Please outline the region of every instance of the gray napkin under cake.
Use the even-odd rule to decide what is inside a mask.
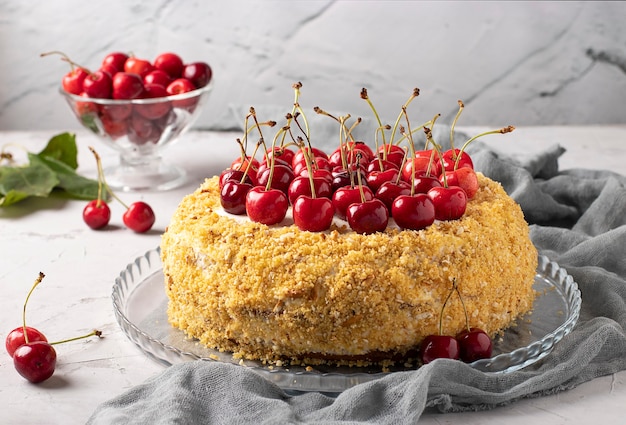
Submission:
[[[427,407],[445,412],[486,409],[513,402],[520,398],[540,396],[566,390],[597,377],[617,372],[626,368],[626,177],[611,172],[577,169],[559,170],[558,159],[565,149],[556,145],[547,147],[543,152],[523,159],[509,158],[490,150],[478,141],[469,148],[476,170],[501,183],[507,192],[520,204],[531,227],[531,237],[539,252],[566,269],[578,284],[582,297],[581,316],[575,328],[542,360],[521,370],[504,374],[491,374],[478,371],[459,361],[441,359],[412,371],[391,373],[380,379],[355,386],[333,397],[315,392],[294,395],[284,391],[251,370],[236,365],[207,361],[189,362],[172,366],[141,384],[98,406],[89,420],[88,424],[304,424],[415,424]]]

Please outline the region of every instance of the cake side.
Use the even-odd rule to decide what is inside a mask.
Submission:
[[[218,178],[208,179],[193,193],[183,199],[162,238],[162,261],[169,301],[168,316],[171,324],[210,347],[231,352],[237,357],[269,362],[306,359],[310,362],[366,363],[406,355],[416,348],[425,336],[438,333],[439,313],[455,279],[468,312],[470,324],[494,335],[511,324],[515,318],[531,309],[534,298],[532,287],[537,265],[537,253],[528,236],[528,226],[518,205],[507,195],[499,184],[479,174],[479,190],[468,203],[466,212],[460,220],[438,221],[421,231],[399,230],[390,226],[385,232],[363,235],[334,224],[329,231],[317,233],[300,231],[294,226],[270,226],[234,219],[220,213]],[[465,318],[459,297],[453,296],[444,309],[443,333],[454,335],[465,328]]]

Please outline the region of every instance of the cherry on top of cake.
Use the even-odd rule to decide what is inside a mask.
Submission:
[[[335,120],[339,126],[339,144],[333,152],[326,152],[312,145],[308,122],[299,101],[301,82],[293,85],[295,96],[292,111],[285,116],[286,123],[276,130],[270,146],[265,142],[263,127],[276,127],[276,121],[259,122],[253,106],[245,118],[243,139],[236,139],[242,153],[221,173],[219,181],[221,206],[230,214],[247,215],[252,221],[268,225],[276,224],[283,221],[290,206],[294,223],[300,230],[316,232],[328,230],[336,217],[346,220],[353,231],[363,234],[385,231],[391,217],[401,229],[419,230],[428,227],[436,220],[457,220],[465,214],[467,203],[476,193],[479,187],[472,160],[466,149],[469,144],[480,137],[490,134],[505,134],[514,130],[513,125],[481,133],[470,138],[459,148],[454,147],[454,128],[464,108],[462,100],[450,130],[450,149],[445,150],[433,139],[432,130],[440,114],[415,128],[411,127],[407,107],[419,94],[419,89],[415,88],[401,110],[393,126],[383,124],[364,87],[359,95],[369,104],[378,124],[374,137],[374,148],[353,137],[353,130],[361,121],[360,117],[348,128],[349,115],[337,117],[318,107],[313,108],[314,112]],[[416,149],[413,135],[421,129],[426,139],[424,149]],[[248,137],[255,130],[259,137],[252,152],[248,154]]]

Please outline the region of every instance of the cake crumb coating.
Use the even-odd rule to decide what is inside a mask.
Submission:
[[[299,230],[293,225],[268,226],[228,216],[220,207],[218,177],[209,178],[195,191],[182,200],[162,237],[161,251],[170,323],[210,348],[232,353],[237,358],[258,360],[269,363],[283,362],[348,364],[393,363],[394,359],[401,361],[414,352],[425,336],[439,333],[439,315],[455,279],[466,307],[470,326],[480,328],[493,336],[514,323],[516,318],[531,310],[535,295],[532,288],[537,266],[537,252],[530,240],[528,225],[518,204],[507,195],[500,184],[478,173],[479,190],[469,202],[463,218],[452,221],[439,221],[420,231],[402,230],[389,226],[385,232],[366,235],[357,234],[337,220],[329,231],[316,233]],[[453,294],[443,310],[442,334],[454,335],[466,328],[466,318],[458,296]]]

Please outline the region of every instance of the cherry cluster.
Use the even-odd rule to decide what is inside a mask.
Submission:
[[[26,325],[25,313],[27,304],[31,294],[34,290],[41,282],[46,275],[40,272],[35,282],[31,288],[26,298],[23,308],[22,326],[13,329],[7,336],[5,342],[5,347],[8,354],[13,358],[14,366],[18,373],[27,380],[33,383],[37,383],[45,381],[53,375],[56,367],[57,355],[54,345],[56,345],[93,336],[101,337],[101,331],[95,330],[85,335],[54,342],[49,342],[46,336],[41,332],[35,328]]]
[[[113,192],[106,182],[99,155],[94,148],[90,147],[89,148],[96,158],[98,173],[98,194],[96,199],[89,201],[83,210],[82,216],[85,223],[92,229],[96,230],[101,229],[109,224],[111,216],[111,211],[104,197],[104,191],[111,196],[125,207],[125,211],[122,218],[125,225],[130,229],[137,233],[144,233],[151,229],[156,219],[154,212],[150,205],[142,201],[138,201],[131,204],[127,205]]]
[[[435,335],[428,335],[422,342],[420,346],[420,356],[423,363],[427,364],[439,358],[445,358],[459,360],[469,363],[482,359],[490,358],[492,353],[492,341],[489,335],[480,328],[470,327],[467,311],[458,287],[456,280],[454,280],[452,289],[442,306],[439,319],[439,333]],[[442,333],[443,312],[447,303],[453,292],[457,293],[462,304],[466,323],[466,328],[455,336],[446,335]]]
[[[294,110],[287,117],[287,124],[277,132],[271,147],[266,146],[253,107],[246,119],[246,138],[251,129],[258,128],[261,136],[254,152],[248,156],[245,144],[238,140],[243,152],[220,176],[219,183],[221,204],[225,211],[238,215],[247,214],[252,221],[269,225],[281,223],[291,205],[295,225],[301,230],[322,231],[329,229],[334,217],[346,220],[352,230],[363,235],[386,230],[391,217],[401,229],[419,230],[426,228],[436,220],[454,220],[463,216],[469,199],[478,191],[478,182],[471,158],[465,151],[468,144],[483,134],[512,132],[513,127],[483,133],[470,139],[459,149],[454,148],[451,135],[451,149],[444,151],[433,139],[431,130],[436,118],[420,126],[426,137],[426,147],[420,150],[415,149],[412,130],[406,112],[407,104],[420,93],[416,88],[405,104],[393,130],[390,142],[385,139],[385,131],[392,128],[380,123],[379,132],[384,140],[373,149],[352,137],[352,130],[360,121],[350,128],[346,126],[347,117],[336,117],[316,107],[315,112],[335,119],[343,132],[339,145],[333,152],[328,153],[311,145],[307,129],[299,125],[298,118],[304,115],[298,101],[300,83],[296,83]],[[291,129],[296,124],[306,137],[294,137]],[[265,147],[261,160],[255,158],[259,146]],[[371,104],[364,88],[360,96]],[[407,127],[398,124],[403,115],[407,121]],[[247,120],[254,117],[255,125],[248,127]],[[402,137],[395,141],[393,135],[399,130]],[[459,115],[463,107],[460,101]]]
[[[85,101],[75,102],[74,109],[80,117],[98,116],[107,134],[114,139],[126,135],[135,143],[156,142],[172,115],[172,108],[178,108],[193,112],[198,104],[198,95],[168,101],[167,97],[192,92],[208,85],[213,75],[211,67],[205,62],[184,62],[179,55],[169,52],[161,53],[152,61],[121,52],[113,52],[105,56],[99,68],[95,72],[76,64],[63,53],[55,51],[41,55],[60,54],[64,60],[70,64],[71,70],[62,77],[62,88],[67,93],[86,98]],[[131,100],[140,99],[162,99],[163,101],[152,101],[133,104],[126,102],[117,102],[101,103],[87,101],[89,99]]]

